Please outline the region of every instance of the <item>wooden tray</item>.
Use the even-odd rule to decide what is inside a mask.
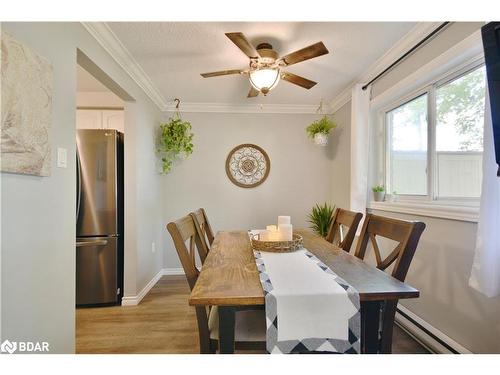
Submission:
[[[292,252],[302,248],[303,246],[303,238],[301,235],[293,233],[292,237],[292,241],[263,241],[259,240],[259,234],[251,235],[251,241],[253,249],[258,251],[271,252]]]

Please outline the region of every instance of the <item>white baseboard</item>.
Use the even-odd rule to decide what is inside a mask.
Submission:
[[[183,269],[184,268],[166,268],[161,271],[163,271],[163,275],[184,275],[185,273]]]
[[[122,297],[122,306],[135,306],[139,304],[144,297],[153,287],[160,279],[163,275],[185,275],[183,268],[166,268],[160,270],[137,295],[133,296],[128,296]]]
[[[134,296],[126,296],[122,298],[122,306],[134,306],[139,304],[144,297],[159,280],[163,275],[163,269],[158,272],[138,294]]]
[[[437,353],[444,353],[448,354],[452,352],[448,349],[409,320],[400,314],[396,313],[395,321],[405,330],[424,346]],[[472,352],[433,326],[403,306],[398,305],[398,309],[407,315],[412,319],[460,354],[471,354]]]

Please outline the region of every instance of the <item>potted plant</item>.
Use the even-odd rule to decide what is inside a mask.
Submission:
[[[384,201],[385,195],[385,189],[383,185],[377,185],[372,187],[372,190],[374,194],[374,199],[376,202],[380,202]]]
[[[335,207],[325,203],[321,206],[317,203],[315,207],[313,207],[311,212],[308,216],[309,220],[307,221],[312,224],[310,227],[313,231],[323,237],[326,237],[333,218],[333,214]]]
[[[308,136],[314,140],[315,144],[322,146],[326,146],[328,142],[328,136],[331,130],[336,128],[337,125],[325,114],[321,119],[315,121],[306,128],[306,133],[307,131]]]
[[[170,172],[174,161],[180,156],[188,157],[193,151],[193,145],[192,141],[194,136],[191,130],[191,124],[187,121],[183,121],[180,116],[179,112],[176,112],[173,117],[169,118],[168,122],[160,125],[159,134],[157,144],[157,150],[162,162],[162,173],[167,174]]]

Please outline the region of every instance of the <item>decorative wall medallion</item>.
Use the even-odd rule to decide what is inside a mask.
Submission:
[[[250,188],[255,187],[263,183],[269,175],[270,169],[270,161],[266,152],[260,147],[253,144],[243,144],[234,148],[229,154],[226,160],[226,172],[230,180],[236,185],[245,188]]]

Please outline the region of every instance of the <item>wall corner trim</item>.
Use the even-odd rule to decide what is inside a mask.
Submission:
[[[362,74],[353,81],[331,101],[328,107],[331,114],[334,113],[351,100],[351,92],[355,84],[360,83],[365,83],[385,69],[389,65],[410,49],[414,45],[426,36],[442,23],[439,22],[418,22],[411,30],[400,39],[385,53]]]
[[[131,296],[126,296],[122,298],[122,306],[134,306],[138,305],[147,294],[156,284],[160,280],[162,276],[167,275],[185,275],[183,268],[166,268],[160,270],[147,284],[137,295]]]
[[[160,279],[163,275],[163,269],[161,269],[146,285],[137,295],[133,296],[124,296],[122,299],[122,306],[133,306],[138,305],[141,301],[154,286]]]
[[[81,22],[84,27],[109,54],[124,70],[131,78],[157,106],[162,112],[167,106],[165,99],[149,77],[116,35],[107,24],[106,22]]]

